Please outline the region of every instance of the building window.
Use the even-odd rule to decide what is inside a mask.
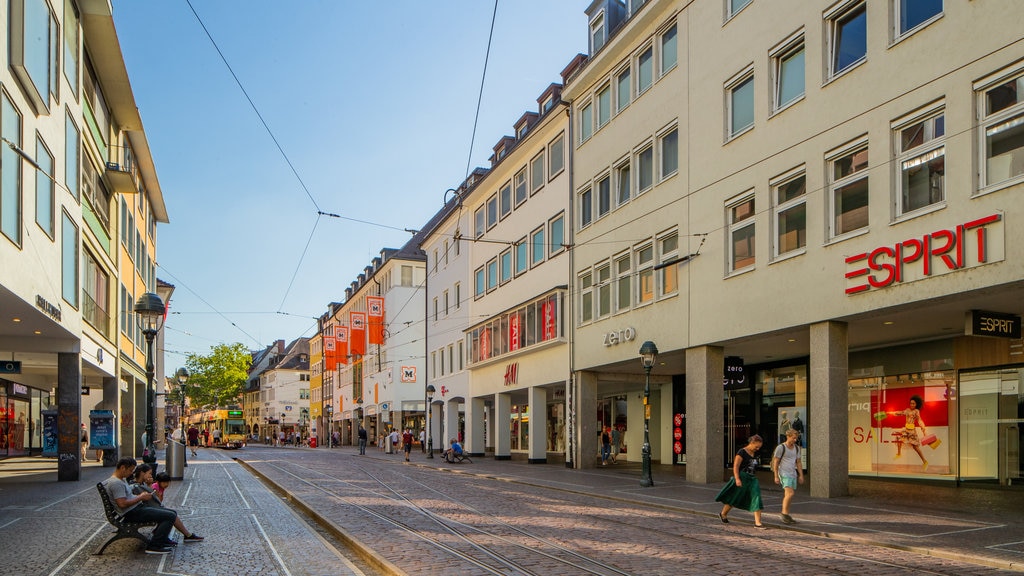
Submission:
[[[616,194],[616,206],[620,206],[630,200],[631,196],[631,181],[630,164],[628,158],[622,163],[615,168]]]
[[[638,56],[637,65],[638,72],[637,85],[637,95],[641,94],[647,90],[651,86],[653,79],[653,47],[648,47]]]
[[[592,136],[593,130],[593,106],[592,102],[588,102],[580,108],[580,142],[582,143],[587,141]]]
[[[545,241],[545,229],[543,226],[531,233],[531,267],[542,263],[545,257],[546,250]]]
[[[71,116],[70,113],[66,116],[65,165],[65,184],[68,190],[75,199],[79,200],[80,164],[80,159],[79,155],[80,145],[80,133]]]
[[[727,212],[729,243],[729,270],[732,272],[751,267],[755,264],[755,204],[752,192],[739,200],[727,206]]]
[[[983,136],[983,162],[984,172],[982,182],[985,187],[1017,180],[1024,174],[1024,76],[1017,70],[1017,75],[1008,79],[1004,76],[985,85],[975,87],[979,91]]]
[[[674,128],[660,137],[661,162],[661,171],[660,178],[663,180],[675,174],[678,169],[678,128]]]
[[[579,276],[580,306],[580,323],[586,323],[593,320],[593,275],[589,271]]]
[[[528,195],[527,186],[527,168],[525,167],[518,172],[517,172],[514,178],[514,198],[515,206],[517,207],[527,200]]]
[[[498,218],[498,202],[497,195],[492,195],[486,202],[486,226],[489,231],[492,228],[497,224]]]
[[[776,257],[801,249],[806,245],[806,176],[801,167],[800,172],[787,174],[770,183],[774,205],[774,220],[776,231],[776,240],[774,248]]]
[[[604,263],[596,268],[597,308],[597,317],[604,317],[610,315],[612,304],[611,300],[612,296],[611,267],[609,263]]]
[[[540,190],[543,186],[545,181],[544,170],[544,153],[542,152],[531,160],[531,194]]]
[[[444,308],[444,313],[447,317],[450,313],[450,296],[448,290],[443,290]]]
[[[599,128],[607,124],[610,119],[611,113],[611,89],[609,85],[604,85],[599,91],[597,95],[597,126]]]
[[[593,196],[591,188],[586,188],[579,194],[580,204],[580,229],[590,225],[593,219]]]
[[[658,276],[660,296],[667,296],[677,293],[678,289],[678,267],[675,265],[668,265],[660,267]],[[679,240],[678,233],[674,232],[663,237],[658,240],[660,265],[664,265],[669,262],[678,258]]]
[[[459,309],[461,306],[461,283],[454,283],[454,304],[456,309]]]
[[[500,263],[500,283],[504,284],[512,279],[513,273],[513,254],[512,254],[511,248],[502,252],[499,257]]]
[[[464,342],[460,340],[457,344],[458,348],[458,369],[463,371],[464,365],[464,357],[465,359],[464,350]]]
[[[898,122],[894,129],[897,159],[899,191],[898,214],[899,215],[944,202],[944,159],[945,154],[944,109],[933,109],[922,119],[920,115],[913,119],[903,122]]]
[[[62,229],[61,233],[62,259],[62,297],[68,304],[77,309],[79,305],[79,228],[67,213],[62,211]]]
[[[407,287],[412,286],[413,280],[413,268],[410,266],[401,266],[401,285]]]
[[[560,214],[549,221],[550,238],[549,255],[553,256],[564,249],[564,214]]]
[[[867,43],[867,26],[866,3],[862,2],[848,2],[826,15],[830,49],[829,72],[829,78],[833,78],[862,61],[866,58]]]
[[[22,176],[22,159],[9,145],[3,145],[0,149],[0,231],[19,247],[22,242],[22,229],[21,225],[23,196],[21,192]],[[3,91],[0,106],[0,135],[9,142],[21,148],[21,128],[22,118],[20,113],[14,106],[7,93]]]
[[[628,309],[632,303],[631,288],[632,283],[631,270],[631,258],[628,252],[615,258],[614,263],[614,269],[616,277],[616,312]]]
[[[24,93],[36,110],[37,114],[46,114],[49,110],[50,96],[57,97],[58,58],[60,41],[57,20],[46,0],[12,0],[9,13],[10,19],[9,25],[10,43],[9,61],[12,70],[24,89]]]
[[[665,75],[669,71],[676,66],[678,58],[677,53],[677,27],[674,25],[664,32],[661,37],[661,75]]]
[[[805,93],[805,50],[802,30],[795,39],[788,39],[777,49],[771,53],[774,85],[773,98],[773,111],[778,111],[801,98]]]
[[[439,265],[440,261],[439,254],[439,250],[435,248],[433,254],[433,264],[434,272],[437,272]]]
[[[604,13],[601,12],[591,21],[590,26],[591,54],[594,54],[602,48],[606,41],[606,31]]]
[[[638,283],[637,304],[643,304],[653,301],[655,292],[654,286],[655,282],[653,266],[654,262],[654,249],[652,244],[647,244],[635,249],[638,273]]]
[[[602,217],[610,211],[611,201],[610,177],[606,174],[599,179],[597,183],[597,192],[598,218]]]
[[[868,147],[864,144],[852,151],[844,151],[829,160],[829,182],[830,222],[831,228],[829,236],[833,238],[868,226],[869,191],[868,186]]]
[[[37,134],[35,161],[38,165],[37,169],[33,171],[35,176],[35,216],[36,222],[45,233],[53,240],[54,234],[54,206],[55,198],[54,175],[54,158],[42,140]]]
[[[431,351],[431,361],[432,377],[435,378],[438,376],[437,353],[436,351]]]
[[[727,0],[727,9],[728,7],[727,20],[733,17],[744,8],[751,3],[752,0]]]
[[[564,132],[557,136],[549,145],[549,179],[552,178],[563,170],[565,166],[565,155],[564,146],[565,136]]]
[[[483,236],[486,228],[485,219],[484,207],[480,207],[475,211],[474,216],[474,221],[475,225],[474,229],[475,237],[479,238]]]
[[[732,79],[726,84],[727,106],[727,139],[735,138],[754,125],[754,80],[752,68],[748,68]]]
[[[78,83],[79,51],[79,16],[73,0],[65,0],[63,16],[64,38],[64,75],[76,97],[79,90]]]
[[[438,320],[439,316],[439,301],[437,297],[433,297],[433,317],[435,322]]]
[[[509,215],[512,211],[512,187],[511,182],[507,182],[500,190],[499,194],[500,204],[500,218],[503,219]]]
[[[109,277],[89,251],[84,251],[83,266],[84,284],[82,288],[83,297],[82,308],[82,317],[105,337],[110,338],[109,313]]]
[[[653,186],[654,174],[653,147],[649,145],[637,154],[638,175],[638,194],[642,194],[648,190]]]
[[[896,29],[896,38],[900,37],[939,16],[943,11],[943,0],[895,0],[894,5]]]
[[[448,265],[449,261],[450,246],[448,240],[445,240],[444,245],[444,255],[443,259],[446,267]]]
[[[624,108],[628,106],[631,100],[631,72],[628,66],[616,76],[616,113],[621,112]]]
[[[529,267],[528,245],[526,236],[515,243],[515,272],[516,276],[525,273]]]
[[[498,283],[498,264],[497,259],[492,259],[486,264],[487,274],[487,283],[486,290],[490,291],[497,287]]]

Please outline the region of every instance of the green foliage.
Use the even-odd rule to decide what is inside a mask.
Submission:
[[[215,406],[220,407],[240,403],[242,390],[246,382],[251,361],[251,354],[241,342],[232,344],[219,344],[211,347],[211,353],[207,355],[190,354],[185,362],[190,374],[187,396],[192,407]]]

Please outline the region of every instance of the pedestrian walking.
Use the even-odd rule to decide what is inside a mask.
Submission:
[[[193,456],[197,456],[196,449],[198,445],[199,440],[199,430],[193,425],[188,429],[187,434],[188,441],[192,457]]]
[[[85,423],[81,423],[80,441],[81,443],[81,458],[83,462],[88,461],[87,455],[87,451],[89,440],[87,428]]]
[[[407,428],[404,432],[402,436],[403,447],[405,456],[405,461],[408,462],[410,461],[411,450],[414,439],[411,429]]]
[[[360,423],[357,435],[358,439],[359,455],[365,455],[366,447],[368,436],[366,429]]]
[[[727,517],[732,508],[740,508],[753,512],[756,527],[762,529],[766,528],[761,521],[761,511],[763,507],[760,488],[756,473],[759,463],[757,453],[763,443],[762,437],[755,434],[748,439],[748,444],[739,450],[734,458],[733,467],[733,475],[718,494],[715,500],[724,504],[723,508],[719,515],[720,520],[724,523],[730,523]]]
[[[621,438],[622,434],[619,428],[617,426],[612,428],[611,433],[611,460],[613,464],[617,463],[617,458],[620,452],[621,444]]]
[[[339,446],[340,444],[340,432],[336,430],[332,433],[331,439],[332,445],[333,446]]]
[[[388,448],[387,453],[396,453],[399,444],[400,438],[397,429],[392,428],[389,438]]]
[[[611,454],[611,432],[609,427],[604,427],[601,436],[601,459],[602,465],[607,465],[609,459]]]
[[[422,427],[419,433],[419,440],[421,447],[421,452],[424,453],[426,452],[425,431],[426,430]]]
[[[799,432],[790,428],[785,434],[787,441],[778,445],[773,453],[772,464],[775,483],[781,485],[784,490],[781,515],[782,521],[787,524],[795,524],[796,522],[790,515],[790,506],[797,484],[803,484],[804,478],[801,460],[800,447],[797,443]]]

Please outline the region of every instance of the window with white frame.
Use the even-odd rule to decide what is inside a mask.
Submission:
[[[753,68],[749,67],[728,81],[725,87],[727,106],[727,139],[735,138],[754,125],[754,83]]]
[[[0,231],[15,244],[20,246],[22,242],[22,230],[21,221],[23,197],[20,189],[22,182],[22,159],[11,146],[3,145],[0,149],[0,194]],[[21,132],[22,117],[5,90],[0,89],[0,134],[7,141],[20,148],[22,144]]]
[[[515,206],[517,207],[527,200],[528,196],[527,183],[527,168],[523,167],[514,177],[514,196]]]
[[[775,235],[774,256],[778,257],[802,249],[806,244],[806,175],[802,167],[769,181],[773,203],[773,221],[775,225]]]
[[[35,179],[35,221],[50,239],[54,238],[55,217],[54,212],[55,201],[54,172],[54,157],[37,133],[35,160],[39,167],[34,171]]]
[[[641,94],[647,90],[652,85],[653,79],[653,47],[649,46],[640,53],[637,59],[637,68],[638,72],[637,85],[637,95]]]
[[[867,23],[866,4],[865,0],[843,2],[825,15],[827,26],[829,46],[829,78],[833,78],[866,59],[867,45]]]
[[[733,272],[753,267],[755,263],[755,202],[752,190],[739,199],[734,201],[727,206],[727,212],[729,243],[729,271]]]
[[[800,31],[792,37],[788,38],[770,53],[773,75],[773,111],[778,111],[803,97],[805,93],[805,51],[803,31]]]
[[[595,267],[595,274],[597,293],[597,317],[599,318],[611,315],[612,300],[611,265],[606,262]]]
[[[484,207],[479,207],[474,214],[474,222],[475,224],[474,229],[475,237],[479,238],[483,236],[486,228]]]
[[[65,144],[65,185],[71,195],[77,200],[79,199],[80,181],[80,160],[81,138],[79,130],[69,112],[66,117]]]
[[[475,277],[474,289],[474,296],[477,298],[481,297],[486,291],[485,271],[483,265],[475,270],[474,279]]]
[[[591,49],[590,53],[593,54],[602,48],[606,41],[606,28],[605,24],[604,13],[600,12],[590,23],[590,33]]]
[[[453,287],[454,295],[454,304],[456,309],[459,309],[461,306],[461,283],[456,282]]]
[[[933,107],[922,114],[899,120],[893,126],[894,137],[896,148],[897,161],[894,165],[900,171],[897,177],[898,189],[897,216],[944,202],[944,173],[945,151],[944,107]]]
[[[531,194],[540,190],[543,186],[545,181],[544,162],[544,153],[542,152],[531,160]]]
[[[678,170],[679,161],[678,156],[678,129],[674,127],[660,136],[661,167],[660,172],[660,179],[664,180],[670,176],[674,175]]]
[[[596,183],[597,191],[598,218],[601,218],[609,212],[611,207],[611,185],[610,176],[606,174],[598,178],[597,185]]]
[[[464,343],[461,339],[457,344],[458,350],[458,369],[463,371],[464,365],[464,361],[465,357],[464,350]]]
[[[580,323],[586,323],[593,320],[593,302],[594,298],[593,289],[593,276],[591,271],[587,271],[579,276],[580,308]]]
[[[593,102],[588,102],[581,106],[579,116],[580,120],[580,124],[579,128],[580,132],[580,142],[582,143],[587,141],[593,135]]]
[[[406,287],[412,286],[413,278],[413,270],[412,266],[405,266],[403,265],[400,272],[401,278],[400,277],[401,285]]]
[[[580,229],[590,225],[593,220],[593,196],[592,189],[588,187],[580,192],[579,197]]]
[[[676,25],[672,25],[669,29],[665,30],[661,35],[660,39],[661,43],[661,66],[660,73],[662,76],[676,66],[678,60],[677,47],[677,29]]]
[[[654,178],[654,166],[653,147],[648,145],[637,154],[638,182],[638,194],[642,194],[648,190],[653,186]]]
[[[449,255],[450,249],[449,242],[445,239],[444,246],[444,258],[443,258],[445,266],[447,266],[449,262]]]
[[[500,269],[500,283],[503,284],[511,280],[513,275],[513,256],[511,248],[502,251],[499,257]]]
[[[828,185],[829,213],[829,237],[833,238],[868,226],[869,191],[868,184],[868,148],[865,142],[831,156],[827,159],[829,181]]]
[[[437,351],[431,351],[431,361],[432,377],[436,378],[438,376],[437,369],[438,368],[437,361]]]
[[[538,265],[544,261],[546,253],[545,236],[545,229],[542,225],[541,227],[532,232],[530,236],[531,248],[531,266],[535,266]]]
[[[1024,69],[1018,68],[1007,73],[1003,71],[975,85],[979,100],[978,104],[981,120],[981,140],[983,174],[982,179],[982,187],[993,186],[1016,181],[1024,175]]]
[[[511,182],[508,182],[500,188],[498,196],[499,198],[499,219],[503,219],[509,215],[512,211],[512,187]]]
[[[943,11],[943,0],[893,0],[895,31],[895,38],[901,37],[938,17]]]
[[[631,100],[631,71],[628,66],[616,75],[616,113],[620,112],[630,104]]]
[[[498,199],[496,194],[490,197],[486,202],[487,228],[489,230],[497,224],[498,220]]]
[[[438,249],[434,249],[433,254],[433,264],[434,272],[437,272],[439,266],[440,260],[439,255],[439,251]]]
[[[654,262],[654,249],[653,244],[648,243],[634,249],[637,271],[637,292],[636,301],[638,305],[648,303],[654,300],[655,292],[655,277],[653,268]]]
[[[627,252],[614,258],[614,263],[616,302],[615,308],[617,312],[626,310],[632,305],[632,297],[631,254]]]
[[[678,292],[678,265],[665,265],[665,264],[678,258],[679,248],[679,238],[677,232],[672,232],[662,236],[657,240],[659,248],[659,264],[662,265],[658,272],[659,296],[662,297],[671,295]]]
[[[57,19],[46,0],[11,0],[9,14],[9,63],[12,71],[24,89],[23,92],[39,115],[49,113],[51,97],[56,99],[58,92],[58,77],[60,45],[61,41]]]
[[[549,231],[549,257],[561,252],[565,248],[564,244],[565,240],[564,234],[565,230],[564,221],[564,213],[561,213],[550,220],[548,225]]]
[[[752,0],[726,0],[727,13],[726,18],[729,19],[733,17],[744,8],[752,2]]]
[[[549,147],[549,179],[554,177],[564,169],[565,165],[565,135],[563,131],[555,139],[550,142]]]
[[[607,124],[611,116],[611,86],[606,84],[597,92],[597,127],[599,128]]]
[[[439,317],[439,301],[438,297],[433,297],[433,316],[435,323]]]
[[[486,289],[488,292],[496,288],[498,284],[498,263],[496,258],[489,261],[486,265],[487,276],[486,280],[487,282]]]
[[[79,230],[77,225],[66,211],[62,211],[61,246],[62,286],[62,296],[65,301],[74,308],[78,310],[79,302]]]
[[[529,260],[528,251],[529,247],[526,236],[515,242],[515,272],[516,276],[525,273],[529,268]]]
[[[76,6],[73,0],[64,0],[63,24],[64,34],[64,75],[77,98],[79,88],[78,83],[78,71],[80,50],[79,45],[79,18]]]
[[[616,206],[620,206],[630,200],[631,196],[631,179],[630,162],[628,158],[615,168],[616,198]]]

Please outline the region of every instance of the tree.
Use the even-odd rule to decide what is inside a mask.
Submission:
[[[232,344],[219,344],[211,347],[211,353],[207,355],[190,354],[185,362],[190,373],[187,395],[194,407],[211,406],[220,407],[229,404],[239,403],[243,387],[246,383],[251,362],[251,354],[241,342]]]

